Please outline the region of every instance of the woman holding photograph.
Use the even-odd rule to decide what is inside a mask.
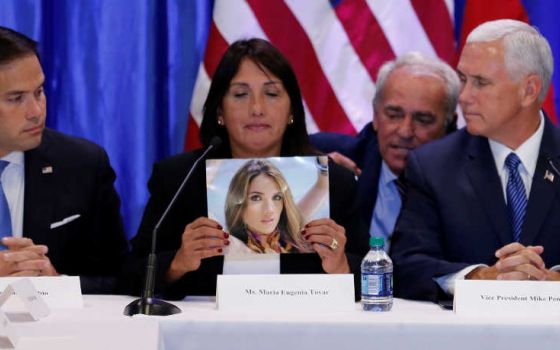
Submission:
[[[267,41],[259,39],[237,41],[229,47],[216,69],[204,107],[200,135],[203,146],[207,147],[214,136],[220,136],[222,145],[209,154],[209,158],[252,158],[317,155],[309,143],[301,94],[294,72],[282,54]],[[205,166],[199,166],[161,226],[157,240],[158,269],[156,288],[166,299],[182,298],[186,295],[214,295],[216,287],[216,276],[223,272],[224,250],[230,243],[230,237],[216,221],[207,217]],[[299,233],[284,237],[289,244],[281,248],[271,241],[267,248],[274,250],[309,250],[313,254],[280,254],[280,273],[354,273],[358,277],[361,258],[368,250],[368,233],[359,222],[354,199],[355,181],[352,172],[329,162],[331,218],[311,220]],[[128,292],[139,293],[141,289],[146,258],[149,254],[152,230],[176,191],[184,176],[204,150],[197,150],[172,157],[155,164],[149,183],[150,196],[138,233],[131,241],[132,251],[125,272]],[[283,204],[283,210],[289,207]]]

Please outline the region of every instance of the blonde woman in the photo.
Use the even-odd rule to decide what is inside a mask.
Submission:
[[[296,204],[288,184],[282,172],[273,164],[269,161],[264,159],[257,159],[246,162],[236,173],[230,184],[225,203],[225,216],[227,229],[232,236],[228,254],[237,253],[273,253],[312,252],[311,246],[306,242],[301,233],[305,223],[303,215],[307,216],[311,213],[303,213],[300,205],[304,206],[307,212],[312,211],[326,200],[328,184],[328,177],[326,172],[319,172],[317,181],[300,203]]]

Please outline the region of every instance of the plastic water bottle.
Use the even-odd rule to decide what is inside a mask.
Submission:
[[[370,250],[364,258],[361,265],[361,302],[363,310],[370,311],[389,311],[393,303],[393,265],[391,260],[384,250],[384,238],[380,237],[370,237]]]

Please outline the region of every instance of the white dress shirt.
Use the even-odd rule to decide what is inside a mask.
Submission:
[[[22,237],[23,233],[23,217],[24,195],[25,170],[24,167],[24,153],[20,151],[12,152],[0,159],[9,162],[9,164],[4,170],[1,176],[2,187],[6,197],[10,210],[10,214],[12,226],[12,235],[15,237]]]

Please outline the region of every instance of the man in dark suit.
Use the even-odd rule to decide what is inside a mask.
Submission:
[[[467,124],[466,129],[412,152],[407,167],[408,196],[395,230],[392,254],[395,266],[395,295],[406,298],[435,300],[454,294],[454,282],[459,279],[559,280],[560,276],[553,266],[560,264],[560,203],[559,189],[560,176],[556,169],[560,155],[560,133],[540,110],[549,87],[552,73],[552,54],[546,39],[526,23],[510,20],[500,20],[482,24],[469,35],[458,65],[462,88],[459,99]]]
[[[82,285],[84,292],[102,292],[108,279],[103,277],[116,275],[127,248],[119,211],[120,201],[113,185],[115,174],[103,149],[90,142],[45,129],[46,103],[43,87],[45,78],[38,58],[35,42],[19,33],[0,26],[0,234],[2,238],[0,256],[0,276],[34,276],[66,274],[83,276]]]
[[[332,133],[319,133],[311,136],[312,143],[320,150],[329,154],[335,161],[352,169],[359,175],[358,192],[361,215],[372,235],[383,236],[390,239],[401,205],[399,193],[403,185],[395,182],[404,169],[409,152],[413,149],[425,143],[441,137],[449,130],[454,130],[456,117],[455,113],[460,84],[455,71],[445,63],[437,59],[425,57],[418,53],[409,53],[393,61],[387,62],[380,68],[377,81],[377,90],[373,102],[375,116],[373,122],[367,124],[356,137]]]

